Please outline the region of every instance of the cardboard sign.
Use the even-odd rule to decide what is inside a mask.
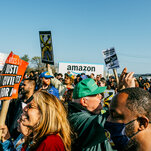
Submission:
[[[107,68],[110,69],[112,69],[119,68],[119,64],[117,56],[114,48],[110,48],[112,49],[107,49],[102,51],[104,58],[105,63]]]
[[[39,31],[40,41],[41,50],[41,54],[42,62],[44,63],[53,64],[54,66],[54,60],[53,51],[52,42],[51,31]]]
[[[15,55],[12,51],[7,58],[1,74],[0,75],[0,100],[5,100],[16,99],[18,96],[18,91],[19,85],[21,81],[23,78],[24,73],[28,65],[28,63],[20,59],[19,56]]]

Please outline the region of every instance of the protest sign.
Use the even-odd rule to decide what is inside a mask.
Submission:
[[[45,63],[54,65],[54,61],[53,50],[52,42],[51,31],[39,31],[40,41],[41,50],[41,54],[42,62]]]
[[[23,77],[25,71],[28,65],[28,63],[20,59],[19,56],[15,55],[12,51],[7,58],[5,62],[5,64],[2,71],[0,75],[0,100],[5,100],[3,103],[2,108],[0,114],[0,126],[5,124],[5,121],[9,105],[10,99],[16,99],[18,96],[18,91],[19,85]],[[2,130],[0,130],[0,139],[2,139]]]
[[[119,68],[119,64],[117,56],[114,48],[109,49],[103,50],[102,51],[104,58],[105,63],[107,68],[110,69],[114,69]]]
[[[2,70],[5,63],[6,58],[7,60],[8,54],[2,53],[1,53],[0,54],[0,72]]]
[[[20,59],[19,56],[15,55],[12,51],[7,58],[5,62],[5,64],[0,75],[0,100],[7,100],[14,99],[18,97],[18,91],[19,85],[23,77],[25,71],[28,65],[28,63]]]
[[[104,101],[104,106],[108,106],[107,107],[109,106],[112,99],[115,94],[115,91],[113,90],[105,90],[104,92],[104,96],[103,103]]]

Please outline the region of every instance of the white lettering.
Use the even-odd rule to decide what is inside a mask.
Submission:
[[[4,76],[3,82],[3,86],[6,85],[14,85],[15,83],[15,76]]]
[[[21,79],[22,76],[16,76],[15,83],[19,83]]]
[[[0,97],[8,97],[9,93],[7,92],[9,92],[9,88],[2,88],[0,93]]]
[[[18,66],[17,65],[13,65],[7,64],[5,74],[17,74],[18,68]]]

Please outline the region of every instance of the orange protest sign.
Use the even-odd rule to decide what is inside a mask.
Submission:
[[[20,59],[18,55],[13,54],[13,52],[11,52],[7,58],[1,74],[0,75],[0,100],[5,100],[16,99],[18,96],[18,91],[19,85],[21,81],[23,78],[24,73],[28,65],[28,63],[23,60]]]

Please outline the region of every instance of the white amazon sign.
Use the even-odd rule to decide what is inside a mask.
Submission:
[[[59,62],[59,73],[66,74],[64,73],[70,72],[70,73],[75,75],[79,74],[84,73],[87,75],[91,75],[89,74],[94,73],[96,77],[97,74],[101,74],[104,75],[104,66],[103,64],[83,63],[67,62]]]

